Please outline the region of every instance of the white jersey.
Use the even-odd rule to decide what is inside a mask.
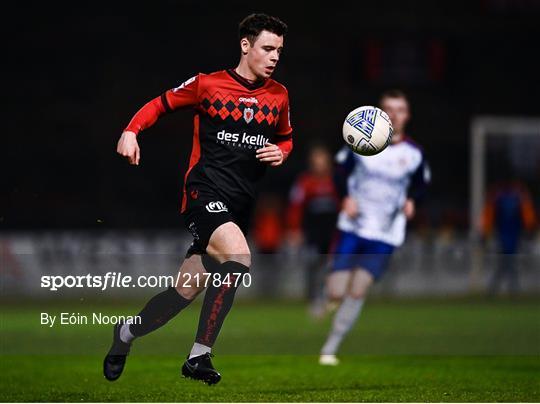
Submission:
[[[364,238],[383,242],[398,247],[405,241],[406,219],[402,209],[408,196],[409,185],[413,182],[417,192],[430,180],[429,169],[418,146],[409,140],[404,140],[395,144],[391,144],[382,152],[373,156],[363,156],[353,153],[348,147],[344,147],[336,156],[336,161],[346,172],[336,172],[337,175],[348,175],[343,187],[346,187],[345,193],[355,199],[358,205],[359,215],[353,219],[341,212],[339,216],[337,226],[339,230],[352,233]]]

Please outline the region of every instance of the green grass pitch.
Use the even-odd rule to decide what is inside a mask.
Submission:
[[[331,317],[316,321],[307,316],[306,306],[296,302],[259,302],[239,301],[228,317],[215,348],[214,364],[223,375],[221,383],[212,387],[180,377],[180,367],[192,343],[197,324],[199,306],[190,307],[162,329],[136,342],[122,378],[112,384],[101,376],[101,361],[110,343],[111,325],[80,325],[47,327],[39,325],[40,311],[55,314],[64,311],[86,314],[94,311],[113,314],[134,314],[144,301],[133,303],[93,302],[81,299],[62,303],[4,303],[0,309],[1,355],[0,401],[48,401],[91,402],[108,401],[246,402],[301,401],[336,402],[378,401],[453,402],[540,401],[540,304],[539,300],[489,301],[480,299],[368,301],[361,318],[342,346],[340,366],[333,368],[318,366],[316,356],[330,325]]]

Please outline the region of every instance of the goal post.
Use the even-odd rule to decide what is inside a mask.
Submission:
[[[540,190],[540,117],[477,116],[471,121],[470,132],[470,164],[469,193],[469,239],[471,243],[471,266],[469,282],[470,290],[474,292],[480,292],[484,290],[485,260],[485,251],[479,244],[480,228],[480,221],[488,187],[488,182],[497,182],[497,176],[507,177],[511,175],[530,183]]]
[[[470,228],[469,235],[474,238],[478,235],[478,223],[485,200],[485,196],[487,188],[487,169],[488,147],[493,138],[505,138],[509,143],[512,139],[517,139],[524,140],[530,144],[529,153],[533,153],[540,162],[540,117],[513,117],[491,116],[479,116],[472,119],[470,130],[471,135],[470,140],[471,149],[470,158],[470,179],[469,183],[470,189],[469,216]],[[540,177],[540,172],[530,174]]]

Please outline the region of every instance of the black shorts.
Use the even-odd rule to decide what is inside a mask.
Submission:
[[[230,203],[220,196],[216,192],[206,185],[200,184],[195,185],[189,185],[186,189],[186,207],[183,213],[185,224],[187,228],[193,236],[194,240],[188,251],[187,257],[194,254],[206,254],[206,250],[212,233],[221,225],[228,222],[233,222],[238,225],[245,237],[247,236],[250,220],[252,203],[242,204],[245,208],[240,212],[232,208]]]

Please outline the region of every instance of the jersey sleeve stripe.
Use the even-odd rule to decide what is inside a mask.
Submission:
[[[164,107],[166,112],[169,113],[173,111],[167,99],[166,94],[167,93],[163,93],[161,96],[161,101]]]
[[[277,142],[281,142],[286,141],[292,139],[292,129],[291,132],[288,134],[278,134],[277,133],[278,137],[276,140]]]
[[[289,130],[283,133],[277,133],[275,134],[281,137],[282,136],[291,136],[291,135],[293,131],[292,127],[291,129],[290,127]]]

